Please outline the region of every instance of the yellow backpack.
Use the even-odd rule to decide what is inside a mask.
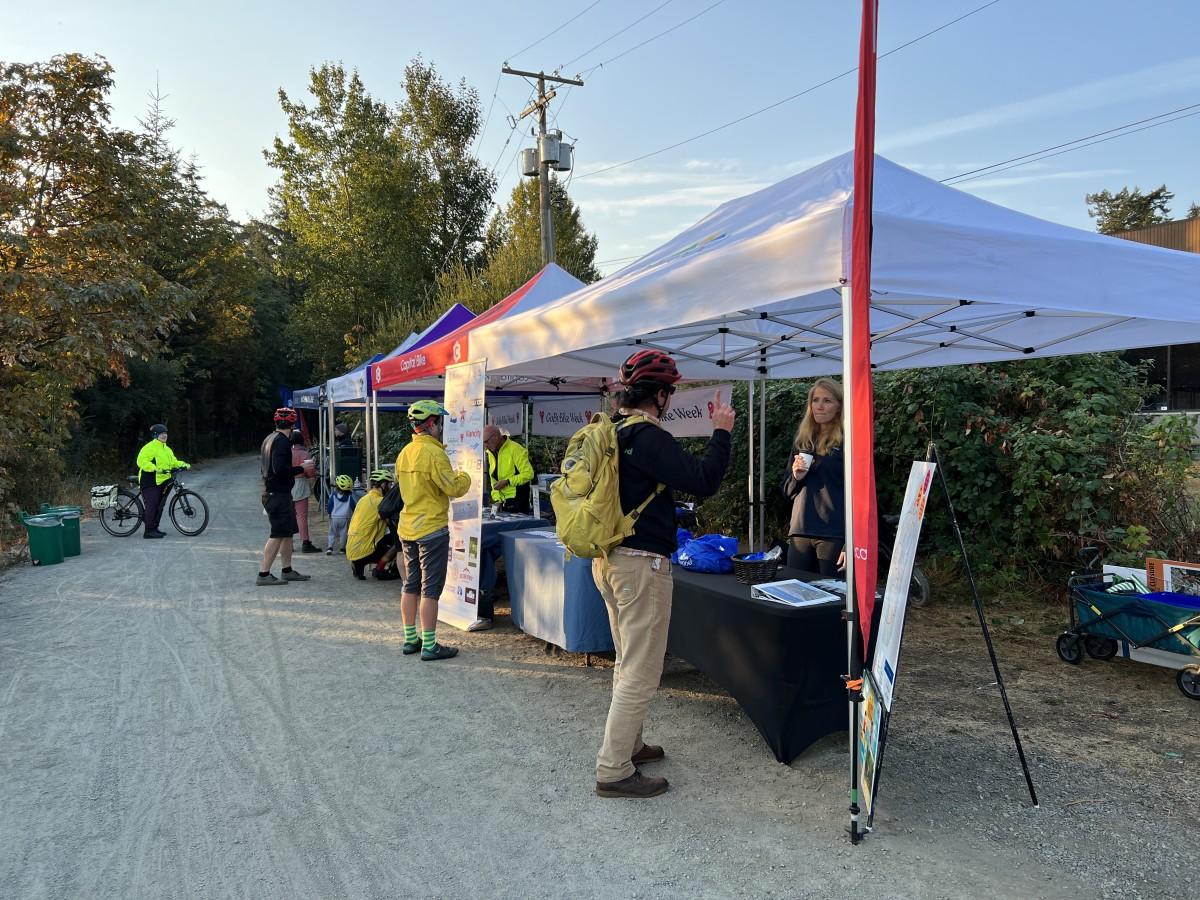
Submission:
[[[550,491],[558,538],[572,555],[585,558],[607,557],[610,551],[633,533],[635,523],[650,502],[666,488],[662,483],[639,507],[626,514],[622,513],[619,490],[619,460],[618,431],[634,424],[653,421],[644,416],[633,415],[618,424],[604,413],[596,413],[588,424],[575,433],[570,440],[560,470],[563,476],[552,484]]]

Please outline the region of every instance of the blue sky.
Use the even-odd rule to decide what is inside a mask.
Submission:
[[[857,63],[858,3],[850,0],[668,0],[568,0],[538,20],[531,18],[538,5],[462,0],[452,3],[177,2],[56,0],[36,5],[0,0],[0,59],[29,61],[68,51],[104,54],[115,66],[114,120],[133,127],[157,81],[176,124],[175,142],[200,162],[209,192],[239,218],[261,214],[274,176],[260,153],[285,125],[275,92],[303,96],[309,68],[331,59],[357,68],[374,97],[395,101],[405,63],[419,53],[451,80],[463,78],[480,92],[485,112],[497,97],[477,155],[501,176],[500,203],[517,179],[513,150],[531,143],[520,129],[512,137],[504,116],[522,109],[530,91],[521,79],[498,76],[499,66],[587,73],[585,87],[561,93],[551,108],[561,129],[577,140],[576,172],[569,188],[599,240],[604,272],[653,248],[718,205],[851,148],[856,81],[853,74],[732,127],[633,164],[589,176],[589,172],[674,144],[837,75]],[[1136,5],[1112,0],[1003,0],[879,62],[877,151],[938,179],[1200,102],[1200,2],[1164,0]],[[1200,200],[1199,115],[961,185],[988,200],[1069,225],[1091,229],[1083,198],[1088,191],[1165,183],[1176,193],[1175,215]],[[987,0],[881,0],[879,50],[885,52],[982,6]],[[594,71],[587,70],[711,7],[689,23]],[[577,57],[643,16],[647,18],[576,61]],[[583,11],[579,17],[529,50],[521,50]]]

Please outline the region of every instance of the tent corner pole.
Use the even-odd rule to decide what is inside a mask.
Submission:
[[[755,539],[756,535],[755,470],[755,384],[752,378],[748,383],[748,401],[747,405],[748,415],[747,433],[748,443],[748,479],[747,483],[748,491],[749,509],[748,540],[750,552],[756,552],[757,548]]]
[[[760,380],[759,405],[759,439],[758,443],[759,457],[758,488],[758,550],[766,550],[766,521],[765,482],[765,461],[767,442],[767,417],[766,413],[767,399],[767,384],[765,376]],[[765,373],[765,350],[762,354],[762,363]]]

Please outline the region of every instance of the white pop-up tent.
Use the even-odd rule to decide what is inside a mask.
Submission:
[[[487,359],[491,373],[611,374],[636,343],[676,354],[688,378],[800,378],[839,372],[842,366],[841,287],[849,280],[852,155],[847,153],[756,193],[726,203],[691,228],[623,270],[535,310],[483,325],[472,334],[471,357]],[[876,157],[874,189],[871,333],[875,368],[896,369],[1058,355],[1200,341],[1200,255],[1172,251],[1054,224],[988,202]]]
[[[692,227],[623,270],[533,310],[484,324],[472,333],[470,357],[487,359],[489,373],[499,378],[523,375],[610,376],[636,346],[659,348],[675,356],[688,379],[734,379],[751,381],[751,482],[754,469],[753,382],[767,378],[807,378],[843,370],[842,295],[850,276],[853,159],[849,152],[753,194],[726,203]],[[878,370],[997,361],[1200,341],[1200,257],[1078,230],[1006,209],[929,179],[877,156],[874,177],[871,328],[871,359]],[[758,459],[758,504],[764,500],[764,460]],[[760,393],[758,444],[764,446],[762,397]]]

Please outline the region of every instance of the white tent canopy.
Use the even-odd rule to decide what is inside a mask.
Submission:
[[[842,371],[841,287],[849,280],[852,160],[849,152],[749,196],[726,203],[691,228],[623,270],[540,307],[480,327],[471,335],[471,358],[485,358],[493,375],[610,375],[637,343],[676,354],[688,379],[802,378]],[[873,363],[877,369],[897,369],[1039,357],[1200,341],[1200,257],[1057,225],[992,204],[876,157],[871,322]]]

